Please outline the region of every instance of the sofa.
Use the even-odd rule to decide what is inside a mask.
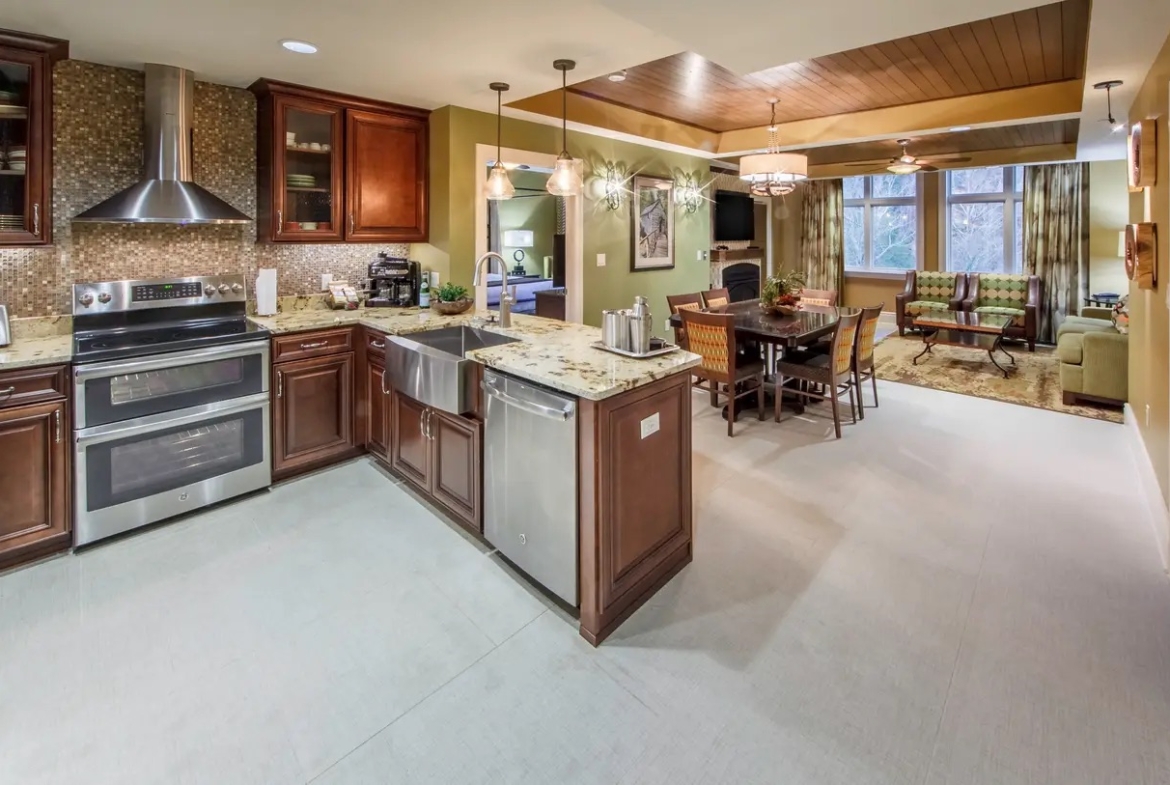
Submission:
[[[966,295],[967,275],[938,271],[907,271],[904,290],[895,296],[896,312],[896,319],[900,335],[905,335],[905,329],[913,327],[913,318],[927,311],[958,310],[963,299]]]
[[[1060,378],[1064,404],[1071,405],[1084,401],[1122,406],[1128,399],[1128,335],[1118,332],[1111,319],[1111,310],[1107,308],[1084,308],[1079,316],[1068,316],[1058,330],[1057,353],[1060,363]]]
[[[1017,320],[1006,328],[1005,337],[1026,341],[1030,351],[1034,351],[1037,338],[1041,297],[1040,279],[1036,276],[998,273],[967,274],[967,293],[961,305],[962,310],[980,313],[1016,316]]]

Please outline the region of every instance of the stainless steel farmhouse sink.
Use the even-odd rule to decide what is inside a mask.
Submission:
[[[464,326],[427,331],[406,336],[388,336],[386,344],[386,375],[395,388],[422,403],[453,414],[461,414],[471,411],[475,397],[476,376],[474,370],[474,362],[464,358],[466,351],[514,343],[515,339]]]

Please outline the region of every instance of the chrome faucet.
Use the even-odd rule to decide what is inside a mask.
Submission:
[[[511,327],[511,309],[514,299],[508,288],[506,262],[500,254],[495,252],[487,252],[477,259],[473,275],[472,287],[479,287],[480,281],[481,267],[485,261],[493,258],[498,260],[502,278],[502,293],[499,306],[500,316],[499,326],[506,328]],[[490,275],[490,263],[487,269]]]

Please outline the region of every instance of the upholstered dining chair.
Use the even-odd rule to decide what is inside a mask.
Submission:
[[[853,357],[856,335],[862,314],[858,312],[840,317],[833,335],[830,353],[813,358],[803,363],[786,362],[782,359],[777,365],[775,408],[775,421],[780,422],[782,391],[785,378],[793,378],[823,386],[827,392],[813,392],[810,388],[797,393],[800,397],[831,401],[836,438],[840,439],[842,434],[839,399],[842,390],[848,390],[852,419],[856,422],[853,394]]]
[[[879,305],[862,309],[854,353],[853,369],[859,417],[864,420],[864,396],[862,390],[862,382],[868,379],[872,383],[874,398],[874,408],[878,408],[878,399],[874,355],[874,350],[877,326],[884,306],[884,302]]]
[[[705,308],[713,308],[731,304],[729,290],[725,288],[718,289],[712,289],[702,293],[702,297]]]
[[[761,359],[737,353],[734,326],[736,317],[732,314],[717,314],[691,310],[680,310],[680,316],[686,330],[689,350],[702,358],[701,365],[692,369],[692,373],[706,380],[711,386],[707,388],[713,397],[726,396],[728,404],[727,418],[728,436],[733,436],[737,400],[757,392],[758,418],[764,420],[764,365]]]
[[[838,292],[834,290],[826,290],[812,289],[804,288],[800,295],[800,300],[802,304],[826,306],[837,306],[838,302]]]
[[[701,310],[703,306],[702,294],[697,293],[678,295],[669,295],[666,297],[671,316],[683,310]],[[687,349],[685,323],[674,329],[676,344],[683,349]]]

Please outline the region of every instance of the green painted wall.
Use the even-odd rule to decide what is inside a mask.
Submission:
[[[628,197],[617,211],[610,211],[604,202],[587,198],[584,213],[584,321],[599,326],[603,309],[630,307],[636,294],[648,296],[655,319],[655,334],[665,337],[666,295],[706,290],[709,280],[709,262],[698,260],[698,251],[709,249],[710,215],[704,208],[691,215],[676,211],[675,236],[675,269],[635,273],[630,271],[632,218]],[[445,107],[446,127],[437,131],[433,121],[431,139],[432,205],[432,243],[450,258],[447,267],[451,278],[466,285],[471,281],[475,257],[475,204],[479,196],[475,191],[475,145],[496,143],[496,116],[458,107]],[[571,131],[568,142],[570,153],[584,161],[586,181],[603,162],[614,162],[630,177],[635,173],[659,176],[675,176],[682,172],[705,176],[710,167],[704,159]],[[560,149],[560,129],[507,117],[503,121],[503,143],[505,147],[555,155]],[[435,173],[448,172],[446,205],[436,210],[435,200],[442,197],[435,183]],[[447,230],[436,234],[433,220],[445,210]],[[607,267],[596,267],[596,256],[601,252],[607,255]]]

